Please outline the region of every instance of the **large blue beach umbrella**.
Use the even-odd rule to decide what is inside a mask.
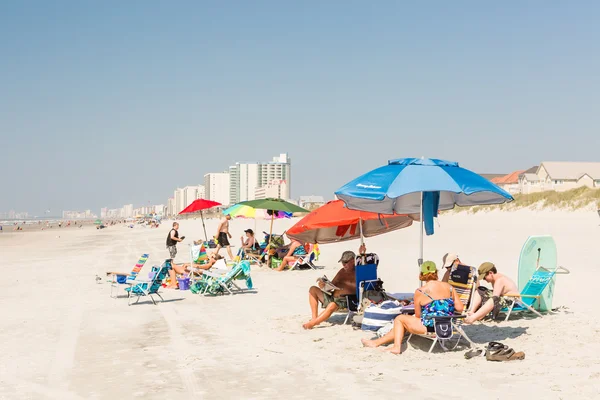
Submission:
[[[461,167],[455,162],[436,159],[416,158],[404,158],[389,161],[387,165],[371,171],[355,179],[343,186],[335,192],[338,198],[344,201],[350,209],[387,214],[421,214],[420,252],[419,265],[423,262],[423,228],[429,235],[433,234],[433,218],[437,216],[437,211],[453,209],[455,205],[464,206],[499,204],[512,201],[513,197],[507,192],[480,175]]]

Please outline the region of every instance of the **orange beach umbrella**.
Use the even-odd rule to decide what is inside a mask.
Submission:
[[[385,215],[376,213],[351,210],[346,207],[342,200],[334,200],[311,212],[295,224],[292,228],[288,229],[286,233],[288,237],[303,243],[318,243],[323,244],[374,236],[410,226],[419,217],[401,214]]]

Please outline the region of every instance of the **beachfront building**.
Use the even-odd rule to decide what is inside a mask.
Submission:
[[[93,219],[97,218],[97,215],[91,212],[91,210],[87,210],[83,211],[63,211],[62,214],[62,218],[65,219],[69,220],[80,219]]]
[[[283,196],[288,196],[289,192],[288,186],[286,180],[272,180],[264,185],[259,187],[255,189],[255,199],[277,198],[282,199],[288,199]]]
[[[526,172],[525,170],[518,170],[509,174],[499,177],[492,178],[491,182],[495,183],[498,186],[510,193],[513,194],[521,193],[520,189],[519,180],[520,175]]]
[[[101,208],[100,217],[100,218],[104,219],[102,218],[107,218],[108,210],[108,208],[104,207],[106,208]]]
[[[520,193],[524,194],[545,191],[565,191],[580,187],[600,188],[600,162],[542,162],[534,174],[528,171],[519,176],[519,181]]]
[[[311,210],[313,210],[319,207],[320,207],[326,203],[323,197],[321,196],[317,196],[313,195],[311,196],[300,196],[298,203],[299,206],[306,209]]]
[[[225,206],[230,205],[230,176],[229,172],[223,172],[219,173],[209,173],[204,175],[204,184],[206,199],[218,202]]]
[[[174,203],[173,214],[171,215],[176,215],[185,208],[184,203],[184,189],[180,188],[177,188],[174,192]]]
[[[174,198],[172,197],[170,198],[169,198],[167,202],[166,213],[167,216],[171,216],[175,214],[174,209],[175,211],[175,205]]]
[[[183,207],[182,209],[188,206],[197,199],[205,197],[205,187],[202,185],[197,185],[193,186],[186,186],[183,190]]]
[[[272,162],[263,163],[259,164],[258,177],[258,187],[261,187],[269,185],[276,181],[285,181],[285,185],[282,186],[284,190],[279,198],[287,200],[291,197],[290,189],[291,167],[291,160],[287,153],[282,153],[277,157],[273,157]]]
[[[283,153],[278,156],[273,158],[271,162],[243,163],[237,163],[229,168],[230,182],[230,189],[229,204],[235,204],[242,201],[254,200],[256,195],[256,189],[269,185],[274,181],[285,181],[286,183],[284,190],[281,194],[281,198],[287,200],[290,198],[291,177],[291,160],[287,153]]]
[[[123,211],[123,215],[121,215],[125,218],[132,218],[134,215],[134,211],[133,204],[127,204],[129,205],[124,205],[122,209]]]
[[[235,165],[229,167],[230,183],[230,191],[229,204],[235,204],[241,202],[241,201],[254,200],[255,191],[258,186],[259,167],[259,163],[236,163]]]

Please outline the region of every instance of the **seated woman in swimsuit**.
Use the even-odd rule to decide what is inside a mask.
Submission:
[[[452,315],[456,312],[462,312],[464,307],[458,295],[451,285],[445,282],[438,281],[438,272],[435,263],[431,261],[426,261],[421,266],[420,281],[426,282],[423,286],[415,291],[414,296],[414,301],[415,315],[400,315],[394,319],[394,329],[384,336],[374,340],[361,339],[364,347],[376,347],[393,342],[393,345],[387,350],[394,354],[401,354],[401,345],[405,332],[417,334],[424,334],[434,331],[434,320],[425,317],[432,316],[447,316]]]
[[[286,255],[283,259],[280,265],[275,271],[283,271],[288,264],[293,264],[299,257],[307,254],[306,250],[303,244],[295,240],[293,240]]]
[[[245,232],[246,238],[244,241],[244,237],[241,237],[241,248],[244,252],[251,253],[255,253],[259,251],[260,247],[257,241],[256,240],[255,235],[252,229],[246,229]]]

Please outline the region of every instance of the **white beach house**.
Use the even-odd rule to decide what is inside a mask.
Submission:
[[[520,192],[524,194],[545,191],[564,191],[584,186],[592,188],[600,188],[600,162],[542,162],[535,173],[524,173],[519,176],[519,182]]]

